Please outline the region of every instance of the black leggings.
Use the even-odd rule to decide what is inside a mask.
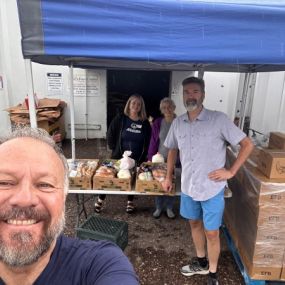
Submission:
[[[99,197],[99,199],[104,200],[105,200],[106,196],[106,194],[100,194]],[[128,200],[129,201],[133,201],[134,197],[134,195],[129,195],[127,196]]]

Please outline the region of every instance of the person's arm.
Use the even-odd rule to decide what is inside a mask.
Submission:
[[[237,172],[249,156],[252,151],[254,147],[252,141],[247,137],[243,138],[239,143],[241,147],[237,157],[235,161],[232,166],[228,169],[223,168],[212,171],[208,176],[211,180],[217,181],[221,181],[229,179],[236,175]]]
[[[107,132],[107,142],[110,149],[113,150],[115,149],[117,143],[118,135],[117,135],[120,130],[119,123],[121,121],[122,117],[116,116],[111,122]]]
[[[172,190],[172,182],[174,170],[175,165],[177,156],[177,149],[169,149],[168,153],[167,162],[167,174],[165,179],[162,183],[162,188],[163,186],[164,191],[169,192]]]
[[[143,150],[141,158],[139,162],[140,163],[146,161],[147,159],[148,152],[149,146],[151,135],[151,128],[150,124],[148,120],[146,120],[143,122],[143,126],[144,130],[143,133],[145,137],[144,140]]]

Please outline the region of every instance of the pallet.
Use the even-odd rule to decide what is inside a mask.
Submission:
[[[241,274],[243,277],[245,284],[246,285],[285,285],[285,282],[279,281],[258,280],[251,279],[247,272],[245,267],[243,263],[236,247],[234,243],[228,230],[224,224],[222,227],[222,229],[223,233],[227,241],[228,246],[232,253],[236,263],[237,264]]]

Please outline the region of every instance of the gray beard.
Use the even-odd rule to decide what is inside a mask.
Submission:
[[[184,105],[186,109],[188,112],[192,112],[196,110],[198,107],[198,106],[197,102],[193,104],[191,103],[186,104],[188,103],[184,103]]]
[[[33,264],[42,256],[47,252],[51,245],[54,240],[56,240],[63,230],[65,225],[65,219],[64,213],[57,223],[53,226],[48,228],[47,232],[43,234],[37,245],[32,235],[28,232],[19,232],[9,236],[12,241],[17,243],[17,246],[12,247],[4,243],[0,235],[0,260],[7,265],[11,267],[21,267]]]

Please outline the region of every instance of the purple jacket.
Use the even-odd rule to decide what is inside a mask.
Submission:
[[[151,136],[148,152],[148,157],[147,155],[148,161],[150,161],[152,160],[152,156],[156,154],[158,152],[159,144],[159,136],[161,124],[163,117],[159,117],[153,122]]]

